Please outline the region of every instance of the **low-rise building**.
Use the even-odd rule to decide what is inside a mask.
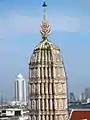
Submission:
[[[3,107],[5,108],[0,108],[0,119],[1,119],[5,118],[3,119],[11,118],[9,119],[14,118],[12,120],[15,118],[27,120],[28,118],[28,114],[27,116],[28,112],[26,109],[15,107]]]
[[[70,118],[69,120],[90,120],[90,109],[75,109],[71,111]]]

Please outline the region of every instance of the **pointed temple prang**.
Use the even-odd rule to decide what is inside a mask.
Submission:
[[[44,8],[44,12],[43,19],[41,26],[41,30],[40,31],[43,39],[44,39],[48,38],[46,37],[49,36],[51,32],[51,28],[49,24],[48,23],[47,18],[47,14],[46,10],[47,6],[46,2],[44,0],[42,7]]]

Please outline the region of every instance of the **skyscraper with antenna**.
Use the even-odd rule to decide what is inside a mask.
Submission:
[[[67,120],[68,116],[68,100],[67,95],[68,97],[67,84],[67,77],[64,64],[63,59],[61,55],[60,48],[47,39],[49,38],[48,37],[51,33],[51,27],[48,22],[47,20],[47,16],[46,11],[47,5],[45,1],[42,6],[43,6],[44,10],[44,14],[41,26],[40,32],[42,37],[40,43],[34,48],[29,64],[29,73],[28,92],[28,102],[29,116],[29,120]]]

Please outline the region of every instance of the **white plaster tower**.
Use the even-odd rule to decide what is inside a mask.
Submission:
[[[18,101],[22,102],[26,102],[26,81],[20,73],[18,76],[18,77],[15,82],[15,100]]]

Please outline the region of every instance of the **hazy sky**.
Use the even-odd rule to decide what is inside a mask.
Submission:
[[[41,41],[41,37],[39,32],[43,14],[43,10],[41,6],[43,0],[0,0],[0,92],[3,92],[4,98],[12,98],[14,91],[14,81],[19,73],[23,74],[23,75],[27,80],[28,76],[28,64],[31,53],[34,47]],[[69,91],[74,91],[77,93],[79,93],[85,89],[83,88],[90,86],[90,0],[47,0],[48,6],[48,20],[52,27],[52,35],[50,36],[50,40],[60,46],[63,58],[65,63],[68,76],[69,87]]]

